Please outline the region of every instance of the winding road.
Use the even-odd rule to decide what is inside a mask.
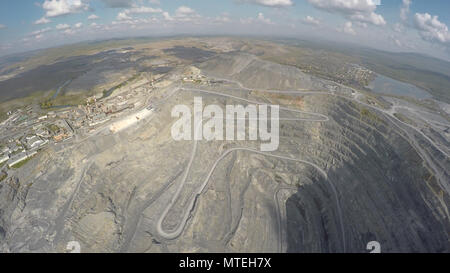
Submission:
[[[338,193],[333,183],[329,181],[326,171],[319,166],[311,162],[305,160],[288,157],[286,156],[273,154],[244,147],[230,149],[226,151],[215,161],[206,177],[195,193],[194,197],[190,200],[189,204],[186,208],[180,222],[175,230],[167,231],[163,229],[163,222],[179,197],[188,177],[195,158],[198,145],[198,141],[194,140],[193,146],[189,162],[186,169],[181,182],[172,198],[161,215],[157,223],[157,231],[160,236],[168,240],[172,240],[178,238],[182,233],[193,210],[198,196],[203,192],[219,163],[231,153],[238,151],[243,151],[263,155],[269,157],[305,164],[315,168],[325,179],[331,188],[335,199],[336,205],[342,237],[342,247],[345,253],[346,247],[346,243],[344,226],[343,222],[342,211],[339,200]],[[288,119],[289,120],[303,121],[324,122],[329,121],[328,117],[322,114],[297,110],[284,107],[280,107],[280,110],[296,113],[312,115],[318,117],[308,119],[304,118]],[[180,90],[195,92],[200,92],[239,100],[254,104],[260,105],[267,104],[265,103],[251,100],[227,94],[206,90],[191,88],[180,88]],[[332,93],[326,92],[296,91],[296,94],[320,95]],[[195,130],[199,130],[201,124],[200,122]]]
[[[335,200],[341,234],[343,251],[346,252],[346,237],[343,220],[343,216],[339,198],[338,192],[335,186],[328,178],[326,171],[319,166],[311,162],[286,156],[273,154],[260,151],[245,147],[232,148],[226,151],[216,160],[202,183],[198,188],[187,206],[179,224],[176,229],[168,231],[163,228],[163,221],[164,221],[180,195],[187,180],[194,161],[198,145],[198,141],[194,140],[191,155],[186,169],[181,182],[172,198],[161,215],[157,223],[157,233],[162,237],[168,240],[172,240],[178,238],[182,233],[188,221],[195,206],[196,200],[202,193],[208,184],[213,174],[220,162],[233,152],[241,151],[259,154],[265,156],[299,163],[308,165],[316,169],[325,179],[329,185],[333,193]],[[419,129],[398,119],[393,113],[391,109],[384,109],[368,104],[357,99],[359,97],[350,97],[332,92],[320,90],[315,91],[309,90],[266,90],[256,89],[259,91],[280,94],[305,95],[329,95],[337,97],[360,104],[381,113],[386,116],[400,129],[404,130],[398,123],[416,131],[425,139],[437,150],[442,153],[445,157],[449,157],[448,153],[442,149]],[[226,97],[247,102],[253,104],[262,105],[266,103],[251,100],[233,95],[195,88],[181,87],[173,92],[180,91],[199,92],[212,95]],[[329,117],[322,114],[303,111],[280,106],[280,110],[295,113],[310,115],[314,118],[304,118],[284,119],[287,120],[301,121],[324,122],[329,121]],[[282,234],[281,219],[279,213],[279,206],[277,196],[278,192],[285,187],[279,187],[275,193],[274,197],[277,207],[279,231],[279,250],[282,251]],[[241,90],[253,91],[254,90],[246,87],[241,83],[234,80],[214,78],[220,80],[237,84]],[[357,94],[361,94],[356,90],[346,86]]]

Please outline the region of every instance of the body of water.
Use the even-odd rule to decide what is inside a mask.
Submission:
[[[412,97],[418,99],[423,99],[432,98],[432,95],[426,91],[415,86],[414,85],[398,81],[388,77],[381,75],[377,75],[376,79],[369,84],[368,88],[370,88],[373,92],[383,94],[387,94],[401,96],[407,96]]]

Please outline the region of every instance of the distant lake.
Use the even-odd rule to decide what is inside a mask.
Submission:
[[[423,99],[432,98],[431,94],[426,91],[415,86],[414,85],[398,81],[388,77],[381,75],[377,75],[376,79],[369,84],[367,87],[376,93],[387,94],[401,96],[406,96],[413,97],[417,99]]]

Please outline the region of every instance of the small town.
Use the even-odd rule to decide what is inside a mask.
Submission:
[[[81,139],[90,135],[100,129],[109,126],[110,131],[114,133],[128,127],[137,121],[148,116],[149,112],[153,111],[154,106],[149,100],[155,88],[167,86],[169,82],[163,73],[159,75],[152,75],[151,79],[145,79],[121,86],[120,90],[115,90],[118,94],[105,96],[104,94],[87,98],[85,104],[76,106],[56,107],[49,109],[43,109],[38,105],[31,105],[23,109],[19,109],[7,113],[7,119],[0,123],[0,179],[2,180],[8,177],[8,171],[20,168],[49,145],[56,147],[75,139]],[[182,83],[205,84],[214,85],[215,80],[207,80],[205,76],[201,75],[198,69],[191,67],[184,72],[181,78]],[[131,118],[122,118],[131,115]]]

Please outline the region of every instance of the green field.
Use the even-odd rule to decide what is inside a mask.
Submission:
[[[36,156],[31,156],[33,157],[30,157],[12,166],[10,167],[14,169],[19,169],[25,165],[35,157]]]

